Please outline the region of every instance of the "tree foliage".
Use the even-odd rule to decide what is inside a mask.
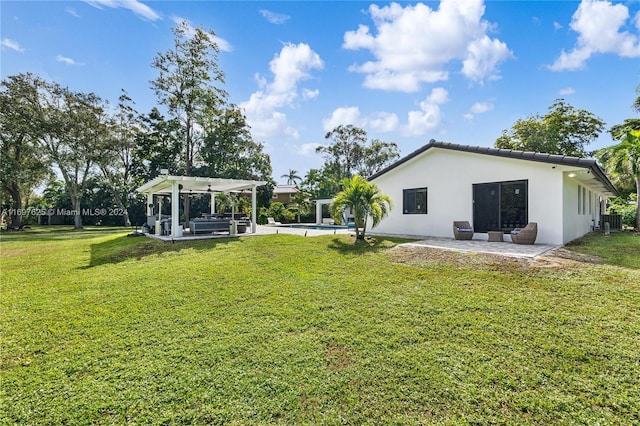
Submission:
[[[219,69],[217,56],[220,51],[215,41],[215,32],[201,28],[192,28],[186,21],[182,21],[172,29],[174,36],[174,46],[163,53],[158,53],[151,64],[160,74],[150,84],[157,94],[160,103],[167,106],[170,115],[180,121],[184,130],[183,159],[185,175],[190,176],[201,140],[196,130],[204,124],[204,117],[209,117],[218,113],[226,102],[227,94],[220,86],[226,81],[223,71]],[[189,219],[189,197],[184,195],[185,216]]]
[[[25,206],[24,201],[38,185],[46,180],[51,174],[50,162],[41,152],[38,146],[42,131],[35,118],[39,103],[38,86],[42,81],[33,75],[28,73],[11,76],[2,81],[0,93],[0,191],[8,195],[11,200],[10,206],[11,226],[19,228],[22,224],[22,217],[17,212]]]
[[[340,125],[325,134],[325,139],[331,139],[333,143],[316,148],[316,152],[323,154],[325,161],[323,168],[338,181],[346,178],[350,178],[356,173],[366,178],[400,157],[396,143],[376,140],[367,145],[366,131],[352,125]]]
[[[638,205],[638,200],[640,197],[640,130],[627,130],[625,135],[618,144],[598,150],[595,154],[600,163],[604,165],[605,170],[612,176],[614,183],[619,186],[624,185],[630,185],[635,187],[636,195],[635,201],[636,203],[635,228],[640,230],[640,209]]]
[[[287,180],[287,185],[297,185],[302,179],[297,173],[299,172],[298,171],[294,169],[289,169],[288,173],[286,174],[281,175],[281,178],[286,178]]]
[[[511,129],[505,130],[495,143],[496,148],[538,152],[579,157],[587,156],[586,146],[598,137],[603,130],[605,124],[600,118],[589,112],[581,109],[577,109],[567,103],[562,99],[557,99],[549,108],[549,112],[543,116],[537,115],[524,119],[518,119]]]
[[[373,183],[371,183],[359,175],[355,175],[349,179],[343,179],[341,182],[343,189],[336,197],[330,208],[334,217],[339,220],[340,213],[345,209],[352,209],[354,214],[356,241],[360,240],[364,240],[368,219],[371,218],[373,227],[377,226],[383,218],[387,216],[393,206],[389,196],[381,193],[380,189]]]

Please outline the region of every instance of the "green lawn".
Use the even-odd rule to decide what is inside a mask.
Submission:
[[[354,246],[352,237],[336,235],[308,238],[282,234],[173,244],[126,236],[121,230],[56,231],[43,228],[0,235],[1,306],[1,389],[0,424],[432,424],[630,424],[640,422],[640,235],[593,236],[568,248],[588,254],[597,262],[531,262],[483,255],[397,248],[399,240],[381,239]],[[637,253],[628,258],[613,253]]]

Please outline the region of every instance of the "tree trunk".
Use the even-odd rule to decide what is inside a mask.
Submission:
[[[19,211],[22,210],[22,200],[20,190],[17,185],[13,185],[13,187],[8,190],[9,194],[13,200],[12,207],[13,205],[13,210],[11,210],[10,218],[11,224],[11,228],[15,229],[19,229],[23,226],[22,219],[22,213],[18,214]]]
[[[83,228],[81,213],[81,202],[80,197],[73,197],[72,201],[74,208],[74,230],[82,230]]]
[[[128,211],[125,207],[121,197],[114,185],[108,170],[102,169],[103,174],[106,179],[113,198],[119,209],[119,210],[123,212],[124,226],[131,227]]]

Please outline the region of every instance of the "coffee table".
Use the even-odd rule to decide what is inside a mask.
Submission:
[[[488,231],[488,241],[491,242],[503,242],[503,235],[504,235],[502,231]]]

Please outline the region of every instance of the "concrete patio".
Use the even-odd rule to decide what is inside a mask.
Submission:
[[[447,250],[467,252],[489,253],[513,257],[535,258],[561,246],[544,245],[540,244],[529,245],[515,244],[509,241],[499,242],[489,242],[485,239],[461,240],[456,240],[452,238],[432,237],[420,237],[424,239],[402,244],[404,246],[427,247]]]

